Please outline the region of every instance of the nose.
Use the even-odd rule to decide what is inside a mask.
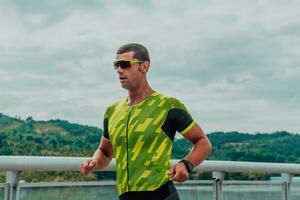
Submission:
[[[123,69],[120,67],[118,66],[115,68],[117,73],[119,74],[123,73]]]

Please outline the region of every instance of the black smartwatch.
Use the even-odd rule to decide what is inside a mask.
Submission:
[[[189,173],[192,172],[193,168],[193,164],[188,160],[184,159],[180,161],[178,161],[184,163],[186,167],[186,168]]]

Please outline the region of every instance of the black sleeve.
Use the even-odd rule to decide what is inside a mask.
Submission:
[[[105,118],[103,122],[103,137],[108,140],[110,140],[109,136],[108,127],[108,118]]]
[[[162,129],[171,139],[173,142],[175,135],[176,131],[181,132],[185,130],[188,126],[190,126],[193,121],[193,120],[189,113],[186,111],[182,109],[175,108],[170,110],[169,111],[167,117],[162,127]]]
[[[181,132],[185,130],[193,121],[193,120],[189,113],[186,111],[182,109],[171,109],[170,112],[171,112],[171,116],[173,121],[173,125],[176,131]]]

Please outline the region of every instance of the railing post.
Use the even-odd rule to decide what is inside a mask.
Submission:
[[[281,175],[283,183],[282,186],[282,199],[285,200],[290,200],[290,186],[293,176],[292,174],[282,173]]]
[[[224,172],[213,172],[213,177],[214,181],[213,188],[213,200],[223,200],[223,191],[222,187],[225,174]]]
[[[4,200],[9,200],[9,193],[10,189],[9,188],[10,184],[8,183],[5,184],[4,193]]]
[[[5,190],[6,198],[5,200],[18,200],[18,193],[19,187],[18,187],[21,175],[21,172],[19,171],[7,171],[6,174],[6,183],[10,184],[6,188]]]

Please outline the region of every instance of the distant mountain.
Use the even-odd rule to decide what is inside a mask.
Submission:
[[[31,116],[23,120],[17,117],[11,117],[0,113],[0,155],[23,155],[46,156],[91,156],[92,154],[98,146],[102,134],[102,130],[98,128],[74,123],[69,123],[68,121],[56,119],[57,120],[39,121],[35,121]],[[116,176],[111,172],[98,172],[92,173],[87,176],[82,176],[77,172],[22,172],[22,179],[26,181],[62,181],[67,180],[71,181],[90,180],[96,180],[106,178],[112,179]],[[0,182],[5,181],[5,173],[0,171]]]
[[[63,156],[85,156],[89,155],[97,148],[102,134],[102,130],[98,128],[90,126],[75,124],[77,123],[69,123],[68,121],[59,119],[44,121],[35,121],[31,116],[23,120],[15,117],[11,117],[0,113],[0,155],[20,155]]]
[[[17,155],[62,156],[90,156],[98,146],[102,134],[102,130],[96,127],[82,125],[58,119],[45,121],[35,121],[31,116],[24,120],[17,117],[11,117],[0,113],[0,155]],[[234,132],[214,132],[207,135],[213,146],[213,150],[208,159],[217,160],[249,161],[262,162],[283,162],[300,163],[300,135],[289,133],[285,131],[271,133],[259,133],[253,134]],[[182,159],[190,150],[192,145],[184,139],[175,139],[174,144],[172,158]],[[61,177],[71,177],[77,181],[83,178],[78,174],[66,175],[56,175],[56,181],[58,176],[58,180],[65,179]],[[45,176],[37,177],[30,174],[26,176],[28,180],[44,180]],[[90,177],[92,180],[105,177],[111,178],[113,176],[105,174]],[[239,178],[249,179],[249,176],[239,175]],[[264,179],[267,177],[254,176],[254,179]],[[237,176],[233,174],[231,177]]]
[[[31,117],[29,117],[24,120],[21,119],[16,117],[11,117],[7,115],[0,113],[0,131],[13,131],[18,130],[21,128],[27,128],[26,131],[29,132],[34,132],[39,134],[43,134],[52,132],[61,134],[62,135],[68,134],[75,135],[83,135],[88,134],[92,132],[94,133],[97,132],[102,132],[101,129],[94,127],[85,125],[81,125],[76,123],[71,123],[65,120],[55,119],[54,121],[53,119],[46,121],[36,121]]]

